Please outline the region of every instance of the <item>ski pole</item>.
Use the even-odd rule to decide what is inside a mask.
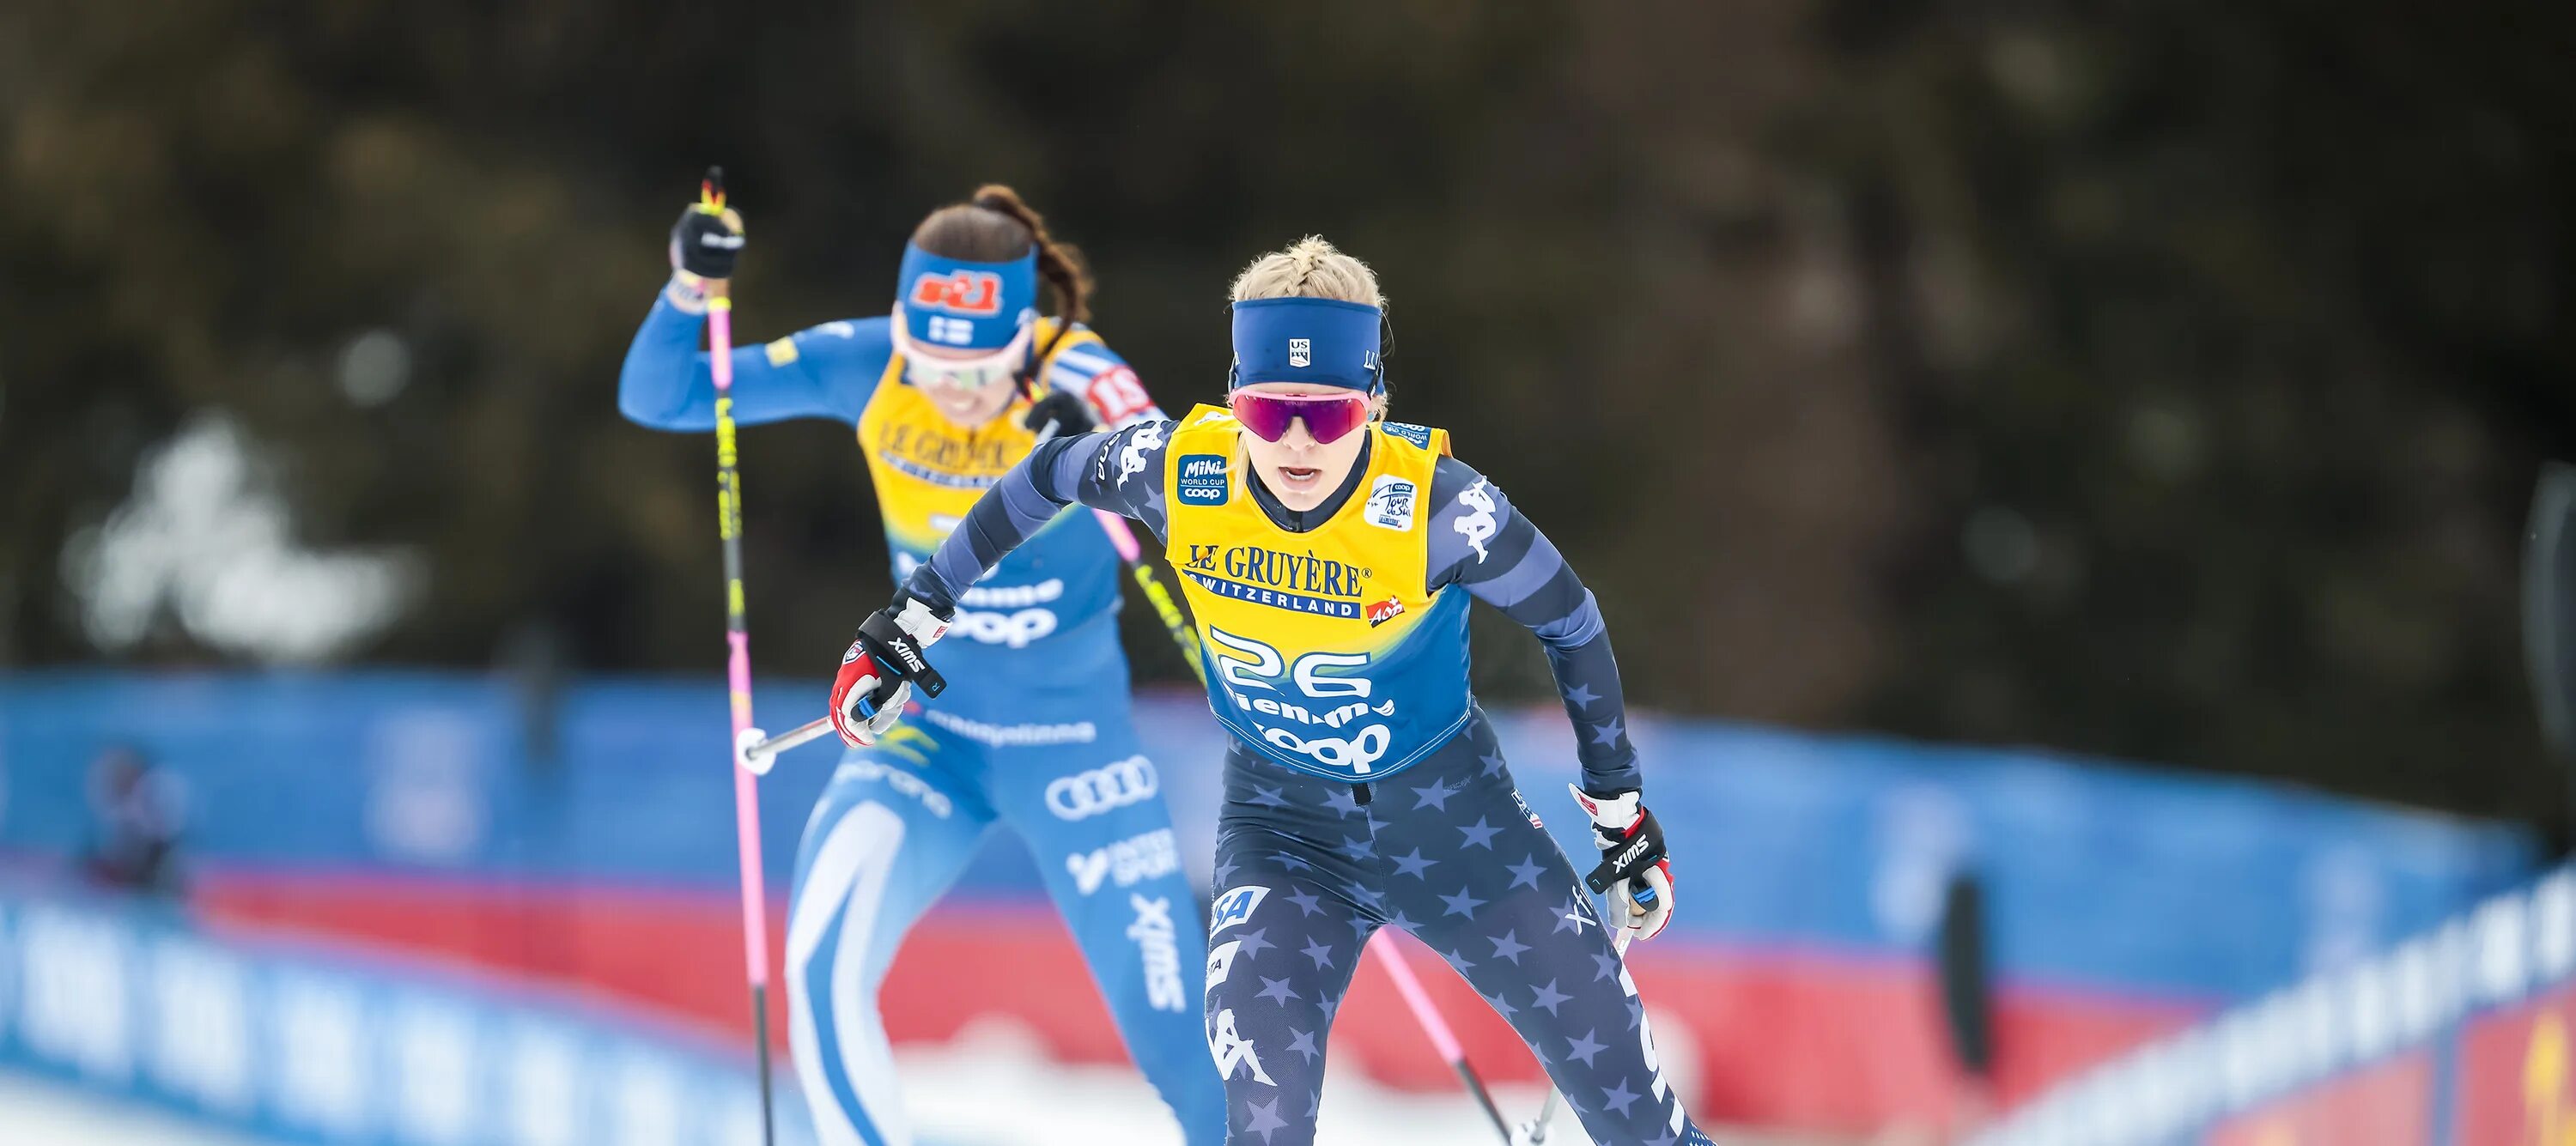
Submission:
[[[1432,1003],[1393,940],[1382,933],[1370,941],[1369,948],[1378,959],[1438,1054],[1452,1067],[1508,1146],[1512,1138],[1511,1131],[1480,1077],[1468,1061],[1456,1037]]]
[[[832,726],[829,717],[815,719],[779,735],[767,737],[760,729],[752,728],[742,748],[742,767],[756,775],[766,775],[776,755],[831,734]]]
[[[742,748],[759,738],[753,724],[741,551],[741,486],[737,468],[736,425],[733,417],[730,313],[732,304],[728,291],[707,298],[708,337],[716,424],[719,526],[726,589],[729,701],[733,734],[735,797],[746,968],[754,1025],[763,1144],[775,1143],[766,998],[768,982],[765,898],[755,772],[748,764]],[[721,217],[726,210],[721,168],[709,167],[702,185],[698,211]]]
[[[1094,514],[1149,603],[1154,607],[1168,633],[1203,686],[1207,682],[1198,635],[1172,595],[1142,555],[1139,545],[1123,517],[1105,510],[1093,509]]]
[[[1186,662],[1202,685],[1207,682],[1199,638],[1189,619],[1148,561],[1144,560],[1140,546],[1123,517],[1110,511],[1095,508],[1092,512],[1141,591],[1156,611],[1169,636],[1180,649]],[[1051,419],[1037,432],[1036,441],[1041,444],[1056,436],[1061,427]],[[1023,378],[1023,393],[1029,392],[1034,385]]]

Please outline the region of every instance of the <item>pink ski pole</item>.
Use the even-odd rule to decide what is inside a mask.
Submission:
[[[1394,941],[1382,931],[1369,942],[1369,947],[1389,976],[1438,1053],[1457,1073],[1506,1143],[1512,1141],[1512,1132],[1480,1078],[1468,1061],[1460,1044],[1430,1000]]]
[[[755,772],[744,753],[747,746],[761,737],[753,722],[741,551],[741,487],[737,468],[736,425],[733,417],[729,288],[706,299],[717,440],[719,524],[726,589],[729,703],[746,969],[754,1023],[763,1144],[775,1143],[766,1001],[768,956],[765,917],[765,892]],[[708,169],[697,210],[720,217],[726,210],[721,168]]]

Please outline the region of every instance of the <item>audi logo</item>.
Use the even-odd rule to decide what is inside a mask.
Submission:
[[[1060,777],[1048,783],[1045,793],[1047,806],[1054,815],[1068,821],[1080,820],[1153,797],[1159,792],[1157,775],[1149,759],[1142,754],[1073,775]]]

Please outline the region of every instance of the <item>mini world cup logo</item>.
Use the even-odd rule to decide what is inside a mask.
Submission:
[[[1309,339],[1292,337],[1289,341],[1289,363],[1292,367],[1303,368],[1311,365],[1311,343]]]

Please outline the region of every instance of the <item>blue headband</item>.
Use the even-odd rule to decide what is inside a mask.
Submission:
[[[998,350],[1009,345],[1023,325],[1035,320],[1038,289],[1035,251],[1010,262],[977,262],[941,257],[908,243],[899,273],[897,301],[902,304],[907,336],[921,344],[977,350]]]
[[[1374,393],[1384,385],[1379,360],[1382,310],[1376,306],[1328,299],[1294,297],[1239,301],[1232,306],[1232,339],[1235,359],[1228,388],[1263,382],[1295,382],[1327,385]]]

